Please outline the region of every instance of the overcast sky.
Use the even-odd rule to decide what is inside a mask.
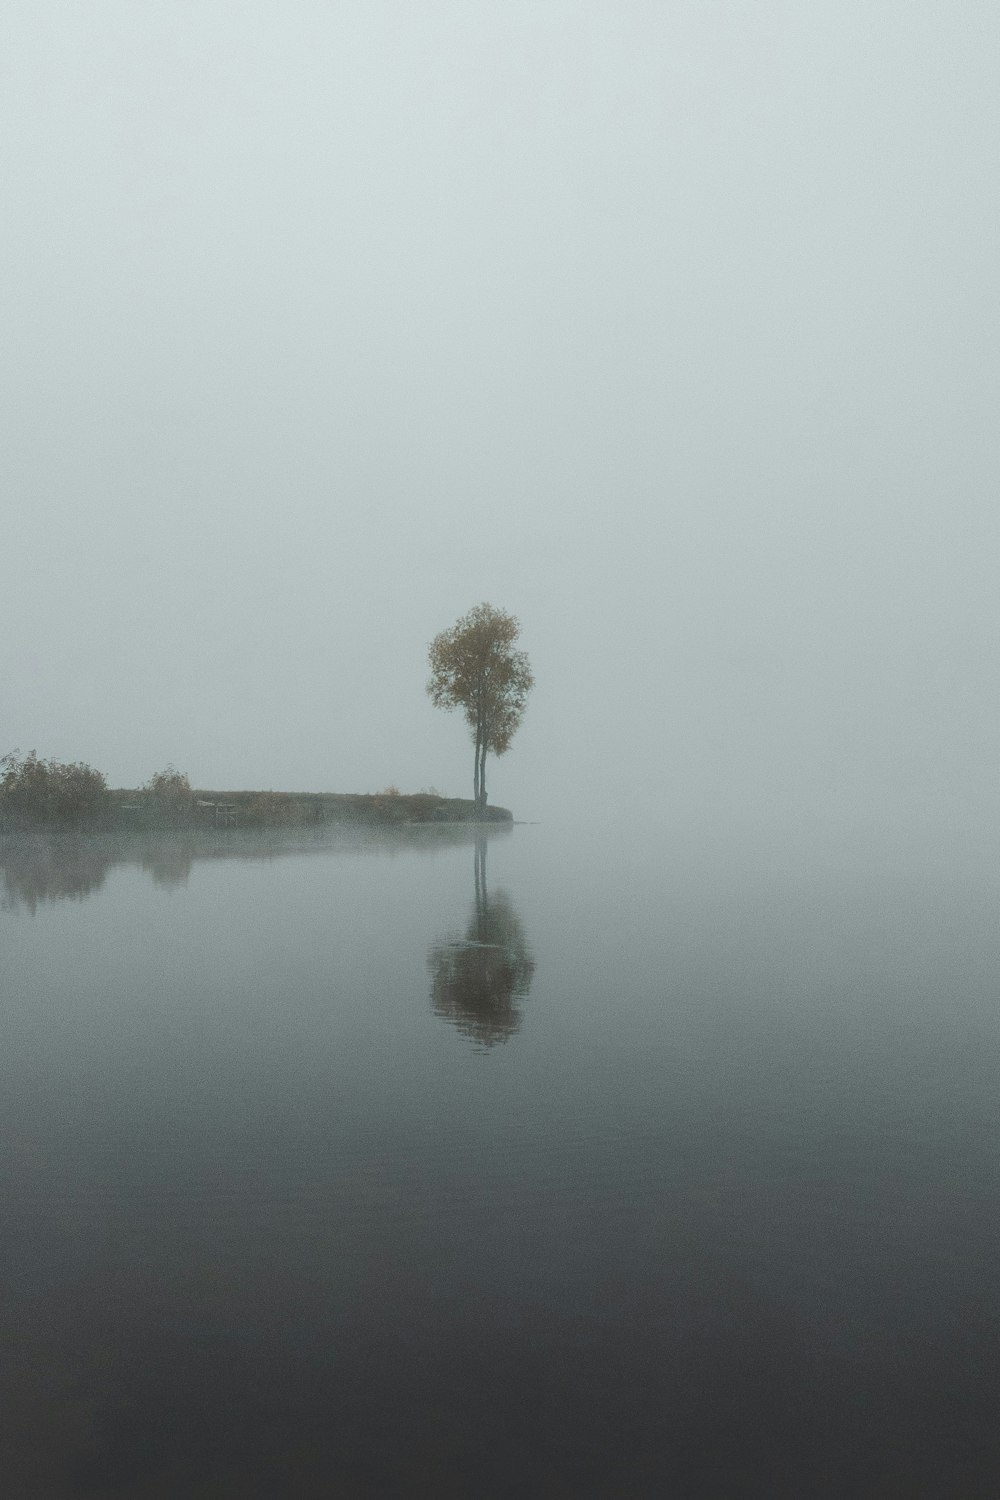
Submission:
[[[201,786],[376,790],[388,784],[469,795],[473,756],[460,720],[433,711],[425,694],[427,641],[481,599],[518,613],[538,686],[511,754],[488,770],[492,798],[539,818],[586,791],[610,807],[716,798],[722,803],[948,788],[995,803],[1000,751],[997,443],[1000,11],[993,0],[452,0],[237,0],[7,0],[0,17],[3,350],[0,746],[89,761],[129,786],[171,761]]]

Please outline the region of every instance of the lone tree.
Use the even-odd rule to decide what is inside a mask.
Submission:
[[[475,744],[474,776],[474,801],[481,814],[486,808],[485,768],[487,753],[505,754],[523,715],[527,697],[534,682],[526,653],[513,648],[521,630],[516,618],[484,602],[471,610],[452,627],[436,636],[429,647],[430,679],[426,688],[434,705],[449,710],[461,707]]]

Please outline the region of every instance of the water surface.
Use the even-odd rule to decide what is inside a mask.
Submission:
[[[992,839],[955,824],[841,829],[790,822],[782,828],[513,828],[478,844],[469,830],[272,838],[236,833],[139,841],[31,841],[0,850],[4,1222],[0,1263],[5,1492],[15,1497],[500,1496],[791,1495],[988,1496],[1000,1488],[998,1206],[998,878]]]

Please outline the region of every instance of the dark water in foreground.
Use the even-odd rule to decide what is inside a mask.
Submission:
[[[692,830],[666,838],[530,826],[492,835],[485,855],[453,831],[277,845],[231,833],[201,842],[6,848],[0,856],[2,1220],[2,1493],[13,1500],[55,1497],[681,1496],[992,1496],[1000,1492],[1000,1033],[997,863],[992,839],[952,827],[858,832]]]

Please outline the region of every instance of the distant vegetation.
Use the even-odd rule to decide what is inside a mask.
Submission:
[[[104,774],[83,763],[61,763],[55,760],[41,760],[33,749],[26,757],[15,751],[0,759],[0,816],[6,824],[67,826],[98,822],[107,818],[111,805],[111,797]]]
[[[0,832],[47,828],[65,829],[88,828],[115,829],[223,827],[274,828],[346,823],[391,826],[417,823],[512,822],[509,810],[487,806],[485,767],[488,754],[504,755],[521,720],[534,681],[526,654],[514,648],[520,628],[516,618],[483,602],[433,639],[428,654],[432,674],[426,688],[435,706],[461,709],[474,741],[474,799],[443,798],[434,788],[404,796],[394,784],[377,794],[291,793],[268,791],[199,791],[191,787],[189,776],[169,764],[137,789],[109,789],[105,774],[82,762],[65,763],[16,750],[0,759]]]
[[[444,798],[434,790],[407,795],[392,786],[377,794],[297,793],[246,790],[233,792],[192,789],[188,776],[169,765],[137,789],[109,789],[104,774],[85,764],[41,760],[34,751],[25,756],[16,751],[0,760],[0,829],[7,831],[44,827],[118,829],[223,827],[276,828],[349,824],[388,826],[415,823],[457,823],[485,816],[491,821],[511,821],[511,814],[503,808],[478,809],[472,800]]]
[[[177,771],[171,764],[156,774],[139,790],[139,808],[151,815],[153,821],[162,824],[188,824],[191,820],[196,800],[186,774]]]

